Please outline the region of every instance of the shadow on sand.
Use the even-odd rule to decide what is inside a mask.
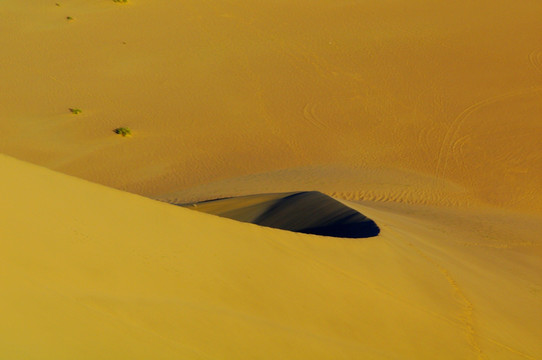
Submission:
[[[377,236],[380,230],[374,221],[355,210],[328,196],[319,192],[312,191],[310,192],[303,192],[272,194],[265,194],[212,200],[190,204],[179,204],[182,206],[199,211],[254,224],[308,234],[346,238],[365,238]]]

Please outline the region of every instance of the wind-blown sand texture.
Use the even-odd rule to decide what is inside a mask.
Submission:
[[[535,1],[379,1],[357,0],[199,1],[130,0],[126,5],[107,0],[63,0],[56,2],[0,1],[0,154],[0,257],[0,358],[13,359],[421,359],[542,359],[542,255],[540,239],[542,234],[542,3]],[[320,191],[373,220],[381,230],[377,237],[353,239],[307,235],[239,222],[171,205],[234,197],[233,202],[246,204],[246,195]],[[112,130],[129,127],[132,136],[122,137]]]

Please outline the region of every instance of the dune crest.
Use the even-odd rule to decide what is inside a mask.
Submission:
[[[300,192],[276,194],[265,194],[205,201],[192,204],[181,205],[195,210],[245,222],[251,223],[263,226],[308,234],[348,238],[364,238],[376,236],[381,232],[376,223],[359,212],[320,192],[313,191],[309,192]]]
[[[11,359],[203,359],[207,358],[310,359],[395,358],[426,359],[535,359],[541,357],[539,316],[541,249],[538,236],[541,220],[497,211],[383,206],[348,205],[375,220],[382,230],[378,237],[358,240],[305,235],[232,221],[93,184],[0,155],[1,186],[0,247],[0,330],[1,356]]]

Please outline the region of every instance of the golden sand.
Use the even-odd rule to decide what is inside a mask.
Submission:
[[[217,199],[189,204],[178,204],[187,208],[202,212],[240,221],[267,227],[314,235],[359,239],[377,236],[380,230],[376,223],[361,213],[331,197],[316,191],[270,194],[260,194],[221,199]]]
[[[125,5],[111,1],[62,0],[55,2],[0,1],[0,154],[0,309],[0,359],[421,359],[542,359],[542,253],[540,240],[542,232],[542,3],[535,1],[330,1],[129,0]],[[375,221],[382,230],[378,237],[356,240],[305,235],[233,221],[159,202],[184,203],[234,196],[315,190],[330,195]],[[132,136],[122,137],[112,130],[127,127]]]

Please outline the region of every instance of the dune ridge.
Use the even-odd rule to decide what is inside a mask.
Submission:
[[[363,238],[377,236],[380,230],[375,222],[351,208],[318,191],[275,194],[264,194],[241,197],[211,200],[190,204],[180,205],[191,209],[224,217],[268,227],[314,235],[350,238]]]
[[[125,193],[0,156],[0,168],[4,175],[0,195],[2,199],[0,280],[4,295],[0,298],[2,355],[12,358],[42,359],[147,358],[276,358],[277,354],[285,358],[347,359],[362,356],[366,358],[479,358],[536,359],[542,352],[539,342],[540,243],[533,226],[541,227],[540,217],[530,219],[504,211],[476,209],[465,215],[464,211],[352,203],[347,204],[375,220],[381,228],[380,236],[359,241],[294,233],[240,223]],[[499,224],[493,233],[479,227],[483,224]]]

